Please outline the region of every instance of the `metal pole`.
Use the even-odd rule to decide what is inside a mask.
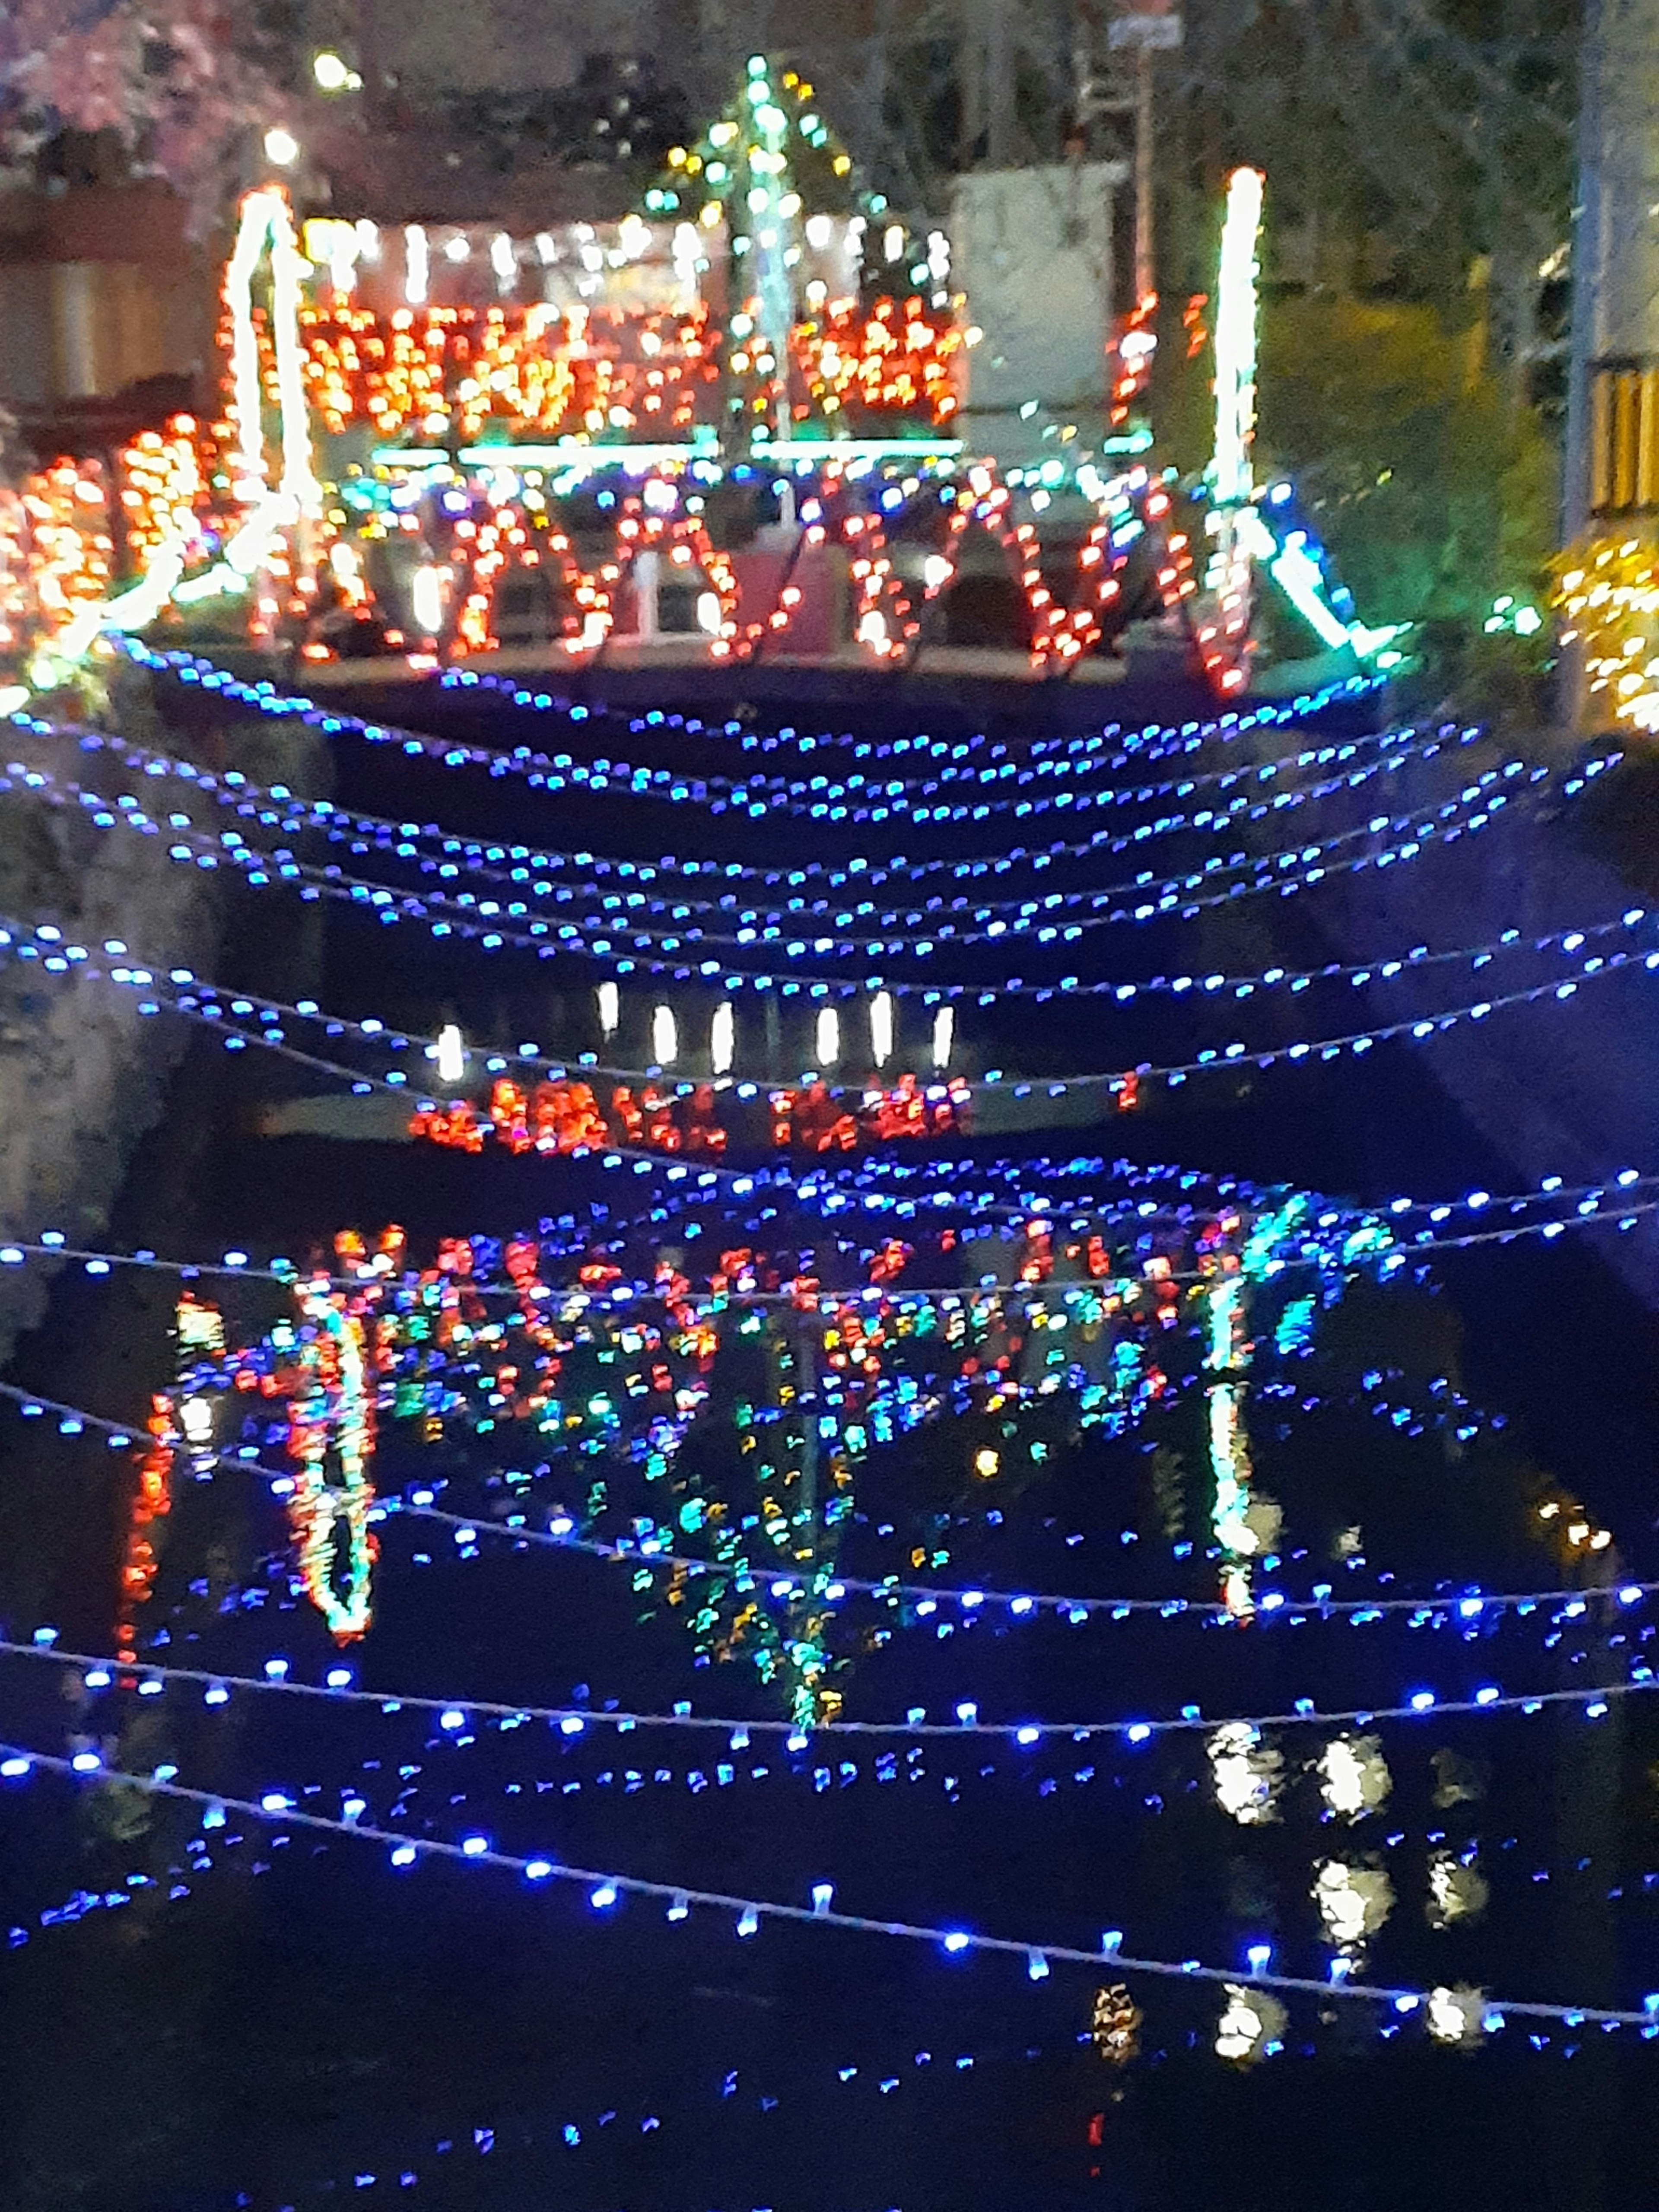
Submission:
[[[1134,238],[1135,303],[1138,307],[1155,291],[1154,81],[1154,48],[1149,40],[1139,45],[1137,58],[1135,151],[1135,230]]]
[[[1585,535],[1589,520],[1591,471],[1589,446],[1589,368],[1598,324],[1605,245],[1603,190],[1601,149],[1603,127],[1601,58],[1603,46],[1602,0],[1586,0],[1582,52],[1578,191],[1573,214],[1571,347],[1563,493],[1563,541],[1569,546]]]

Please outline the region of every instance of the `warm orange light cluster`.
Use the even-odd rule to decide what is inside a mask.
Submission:
[[[861,1143],[963,1134],[967,1131],[972,1095],[963,1079],[929,1081],[907,1073],[889,1089],[836,1094],[823,1082],[797,1089],[777,1089],[768,1094],[772,1114],[772,1139],[775,1146],[821,1152],[856,1150]]]
[[[116,1626],[116,1657],[130,1664],[137,1658],[137,1612],[149,1600],[159,1561],[151,1534],[155,1523],[170,1512],[172,1474],[179,1441],[171,1398],[158,1393],[151,1399],[151,1412],[146,1424],[149,1442],[135,1454],[137,1483],[129,1516],[126,1546],[121,1573],[119,1613]]]
[[[579,1081],[545,1082],[529,1088],[504,1077],[495,1082],[484,1114],[465,1100],[416,1113],[410,1125],[410,1136],[477,1155],[489,1139],[514,1153],[566,1154],[612,1146],[655,1152],[719,1154],[726,1148],[727,1131],[715,1118],[717,1094],[713,1085],[701,1084],[684,1091],[618,1085],[604,1108],[590,1085]],[[964,1133],[968,1127],[972,1094],[962,1079],[931,1081],[908,1073],[888,1089],[835,1093],[823,1083],[769,1092],[773,1145],[819,1152],[856,1150],[861,1143]]]
[[[191,415],[173,417],[163,432],[144,431],[119,455],[121,517],[130,562],[142,573],[161,544],[172,540],[192,548],[199,534],[198,510],[206,489],[198,455],[197,422]]]
[[[49,634],[62,628],[79,612],[102,601],[107,594],[112,570],[114,549],[102,465],[66,459],[30,477],[22,489],[22,501],[32,543],[30,565],[33,592]]]
[[[470,574],[457,623],[453,650],[458,657],[495,648],[493,621],[496,593],[503,574],[513,564],[533,570],[547,561],[556,568],[565,602],[561,615],[566,650],[574,656],[596,652],[615,623],[615,593],[640,552],[665,548],[675,568],[696,568],[720,601],[722,628],[711,649],[718,658],[729,647],[738,592],[738,580],[726,555],[717,551],[700,516],[648,507],[639,493],[623,498],[613,551],[591,573],[581,568],[572,539],[533,484],[516,502],[507,501],[492,508],[480,522],[465,517],[454,526],[456,561]]]
[[[866,309],[852,300],[830,302],[820,319],[798,325],[790,339],[797,370],[812,399],[831,422],[851,409],[875,416],[896,414],[922,416],[935,425],[947,422],[958,406],[953,380],[954,361],[963,337],[951,321],[931,318],[919,295],[901,302],[885,297]]]
[[[1588,693],[1615,719],[1652,734],[1659,731],[1659,556],[1647,540],[1632,536],[1577,547],[1558,562],[1553,604],[1563,622],[1562,644],[1579,646],[1583,654]]]
[[[482,1152],[487,1135],[514,1153],[566,1154],[615,1144],[660,1152],[720,1152],[726,1146],[726,1131],[713,1121],[713,1086],[701,1085],[683,1097],[647,1085],[637,1091],[622,1085],[613,1091],[608,1117],[589,1085],[578,1081],[538,1083],[532,1091],[503,1077],[494,1085],[487,1115],[482,1121],[469,1101],[414,1115],[410,1134],[473,1154]]]
[[[643,315],[574,308],[563,314],[544,306],[402,309],[385,318],[371,309],[339,302],[302,311],[301,332],[307,392],[328,432],[368,427],[379,440],[454,438],[473,443],[494,423],[522,436],[640,434],[647,440],[683,436],[697,419],[696,391],[719,376],[709,343],[706,312]]]

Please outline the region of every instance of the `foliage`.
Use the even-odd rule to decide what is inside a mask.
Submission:
[[[234,21],[222,0],[95,0],[88,6],[66,10],[63,0],[18,0],[8,12],[0,55],[0,113],[14,155],[29,153],[60,131],[113,133],[143,168],[167,178],[189,203],[198,229],[212,220],[248,130],[272,118],[273,98],[267,80],[242,57]]]

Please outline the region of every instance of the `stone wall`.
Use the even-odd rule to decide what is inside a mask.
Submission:
[[[59,980],[9,957],[0,963],[0,1236],[33,1239],[45,1229],[61,1230],[72,1243],[99,1243],[137,1144],[161,1115],[169,1081],[190,1042],[186,1025],[176,1018],[141,1016],[136,996],[100,981]],[[92,948],[118,938],[141,960],[211,974],[221,928],[221,897],[215,877],[168,860],[162,840],[118,830],[99,832],[77,815],[12,790],[0,798],[0,914],[9,922],[51,922]],[[319,740],[301,727],[238,724],[188,746],[192,756],[301,789],[325,790],[326,757]],[[140,786],[106,754],[89,763],[71,739],[8,746],[9,727],[0,723],[0,765],[19,758],[112,794]],[[158,720],[146,680],[129,672],[115,684],[108,712],[86,719],[160,750],[187,750]],[[18,1332],[37,1322],[44,1309],[52,1268],[33,1264],[0,1271],[0,1365],[9,1358]],[[185,811],[204,827],[222,827],[221,810],[175,781],[148,787],[149,810]]]

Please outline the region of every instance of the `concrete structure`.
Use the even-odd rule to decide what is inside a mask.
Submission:
[[[158,182],[77,185],[58,196],[33,192],[0,196],[0,403],[21,419],[26,431],[64,435],[78,417],[119,414],[122,394],[135,395],[134,428],[174,407],[198,404],[203,372],[212,363],[216,301],[216,264],[209,249],[186,242],[184,204]]]
[[[1583,50],[1579,200],[1575,229],[1573,354],[1564,522],[1567,543],[1634,523],[1645,533],[1659,525],[1659,0],[1587,0]]]

